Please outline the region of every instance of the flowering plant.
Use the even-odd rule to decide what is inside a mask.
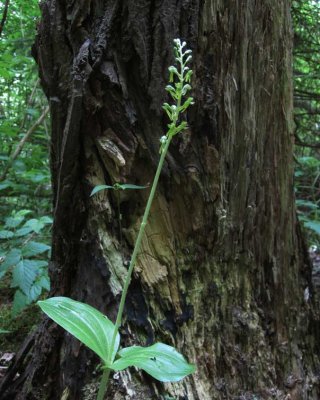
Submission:
[[[86,304],[64,297],[53,297],[37,303],[48,316],[92,350],[101,358],[103,366],[103,373],[99,390],[97,400],[103,400],[105,395],[111,370],[119,371],[131,366],[139,367],[156,379],[163,382],[173,382],[181,379],[195,371],[195,366],[188,363],[182,355],[174,348],[162,343],[156,343],[149,347],[133,346],[119,350],[120,340],[119,329],[121,325],[125,302],[133,271],[156,189],[165,158],[171,141],[174,136],[186,129],[187,125],[186,121],[180,121],[181,114],[193,103],[193,98],[186,96],[191,89],[190,83],[193,71],[187,65],[192,59],[191,50],[185,49],[187,43],[174,39],[174,54],[178,65],[169,67],[170,79],[166,89],[173,100],[173,104],[164,103],[163,108],[166,112],[170,120],[167,133],[160,140],[160,158],[134,248],[122,293],[115,325],[104,315],[96,309]],[[118,189],[119,187],[104,186],[95,187],[92,194],[108,188]],[[132,185],[124,185],[129,189],[142,188]]]

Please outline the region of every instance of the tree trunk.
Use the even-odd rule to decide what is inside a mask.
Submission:
[[[186,40],[194,55],[193,93],[196,103],[188,112],[189,131],[174,139],[159,185],[126,305],[126,321],[122,328],[122,344],[149,344],[157,340],[176,346],[198,368],[195,374],[179,383],[162,385],[133,370],[115,375],[108,394],[110,399],[210,399],[318,399],[320,395],[319,316],[315,312],[310,266],[295,214],[293,186],[292,101],[290,1],[284,0],[253,1],[209,0],[158,1],[142,0],[81,0],[73,1],[45,0],[42,5],[42,17],[34,50],[39,65],[42,85],[49,100],[52,120],[51,164],[54,195],[53,249],[50,270],[52,285],[51,295],[63,295],[92,304],[114,320],[122,284],[149,190],[104,191],[90,198],[90,193],[95,185],[122,182],[146,185],[151,183],[159,157],[159,139],[164,133],[168,122],[160,107],[168,96],[164,89],[168,76],[167,67],[173,62],[172,39],[178,37]],[[2,384],[3,399],[94,399],[98,380],[96,356],[47,319],[28,340]]]

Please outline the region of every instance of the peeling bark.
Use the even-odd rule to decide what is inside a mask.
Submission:
[[[124,182],[146,185],[151,182],[159,155],[159,140],[167,124],[160,107],[166,97],[167,68],[172,62],[172,39],[179,36],[187,41],[194,54],[194,96],[197,102],[188,113],[189,131],[173,141],[147,228],[126,307],[126,322],[122,329],[123,344],[149,344],[156,339],[174,345],[197,365],[197,373],[180,383],[159,385],[142,373],[132,370],[115,375],[108,399],[160,399],[167,395],[180,399],[289,399],[316,399],[320,397],[319,318],[313,299],[304,300],[305,288],[312,294],[311,268],[296,218],[293,193],[291,52],[292,36],[288,0],[234,2],[230,0],[137,1],[85,0],[71,1],[47,0],[42,3],[42,17],[34,51],[39,66],[42,85],[49,100],[52,119],[51,165],[54,194],[54,222],[51,270],[52,295],[64,295],[94,305],[114,319],[127,265],[149,191],[123,191],[119,198],[121,222],[115,193],[107,190],[90,199],[89,195],[94,185]],[[1,386],[2,399],[94,399],[97,358],[46,318],[16,360]]]

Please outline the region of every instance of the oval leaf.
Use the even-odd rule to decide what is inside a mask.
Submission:
[[[115,326],[106,316],[96,309],[87,304],[64,297],[53,297],[37,303],[44,312],[59,325],[78,339],[93,351],[107,364],[110,357],[111,349],[111,342]],[[115,346],[112,353],[113,358],[116,353],[119,345],[121,335],[117,334]]]
[[[28,226],[30,227],[23,227],[17,230],[14,235],[16,237],[20,237],[25,236],[32,232],[33,231],[32,227]]]
[[[13,232],[6,230],[1,230],[0,233],[0,239],[9,239],[13,237],[14,236]]]
[[[109,189],[113,189],[113,187],[108,185],[99,185],[95,186],[90,195],[91,196],[92,196],[102,190]]]
[[[27,221],[22,228],[29,228],[33,231],[37,233],[38,233],[43,229],[45,225],[44,222],[38,219],[37,219],[34,218]]]
[[[43,262],[39,260],[35,260],[21,259],[14,267],[12,273],[12,278],[11,287],[16,287],[20,288],[23,293],[28,297],[29,291],[37,276],[39,272],[39,268],[43,266]]]
[[[47,244],[31,241],[29,242],[27,242],[25,246],[22,247],[22,255],[25,257],[29,257],[37,255],[47,251],[50,250],[50,246],[46,245]]]
[[[30,302],[27,296],[19,290],[18,289],[15,293],[14,298],[12,309],[12,316],[15,316],[21,312]]]
[[[9,251],[9,253],[5,256],[5,260],[0,265],[0,279],[4,276],[6,272],[10,267],[15,265],[20,261],[21,257],[21,251],[18,249],[14,248]]]
[[[157,380],[164,382],[174,382],[182,379],[195,371],[195,366],[187,362],[181,354],[172,347],[162,343],[157,343],[149,347],[134,346],[122,349],[118,354],[121,358],[117,360],[113,363],[111,368],[118,371],[126,368],[130,366],[135,366],[142,369]]]
[[[44,216],[40,218],[41,219],[39,220],[45,224],[51,224],[53,223],[53,219],[51,217],[47,216]]]
[[[320,235],[320,223],[316,221],[309,221],[304,223],[304,226],[312,230],[316,233]]]

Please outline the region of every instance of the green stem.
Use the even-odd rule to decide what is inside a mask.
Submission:
[[[111,353],[114,347],[117,334],[120,327],[126,298],[129,285],[130,285],[132,273],[135,265],[136,260],[140,247],[145,228],[152,204],[161,172],[164,162],[172,137],[171,135],[167,135],[167,140],[163,149],[161,155],[156,172],[151,189],[148,200],[138,234],[135,244],[129,267],[125,282],[122,293],[117,316],[113,335],[111,343]],[[175,126],[178,119],[179,113],[178,111],[176,115],[173,121]],[[181,100],[179,97],[177,108],[179,110]]]
[[[139,231],[131,259],[128,271],[124,285],[119,306],[119,308],[116,320],[115,327],[111,343],[111,349],[113,349],[118,331],[120,327],[127,293],[130,283],[132,274],[140,247],[145,228],[155,193],[159,178],[171,139],[171,137],[168,137],[164,148],[163,149],[157,169],[153,182],[148,200]]]
[[[124,285],[122,293],[113,334],[110,349],[112,354],[116,339],[117,334],[120,327],[126,298],[131,279],[132,274],[140,247],[143,235],[152,204],[157,186],[160,175],[164,162],[172,137],[168,135],[166,143],[162,151],[161,155],[155,176],[153,182],[148,200],[139,231],[135,244],[128,271]],[[104,396],[106,392],[110,373],[110,369],[105,369],[103,373],[98,394],[97,400],[103,400]],[[110,359],[110,363],[112,363],[114,359]]]
[[[119,228],[120,244],[120,248],[122,248],[122,216],[120,210],[120,192],[118,189],[116,194],[117,200],[117,208],[118,214]]]
[[[99,391],[97,396],[97,400],[103,400],[105,395],[109,379],[110,371],[110,369],[105,369],[103,373],[99,389]]]
[[[141,243],[154,197],[161,172],[168,149],[172,138],[176,131],[177,122],[179,118],[182,94],[182,90],[184,79],[184,69],[182,52],[180,49],[180,56],[181,74],[179,74],[179,79],[181,84],[181,88],[178,92],[177,107],[172,119],[173,127],[169,129],[166,137],[167,139],[163,148],[161,148],[161,155],[152,185],[148,200],[135,244],[129,267],[123,289],[121,297],[110,348],[110,361],[109,365],[111,365],[114,359],[113,355],[115,352],[113,351],[115,344],[117,335],[121,324],[126,298],[131,279],[138,253],[140,249]],[[110,369],[105,369],[103,373],[99,390],[97,400],[103,400],[106,391],[110,373]]]

